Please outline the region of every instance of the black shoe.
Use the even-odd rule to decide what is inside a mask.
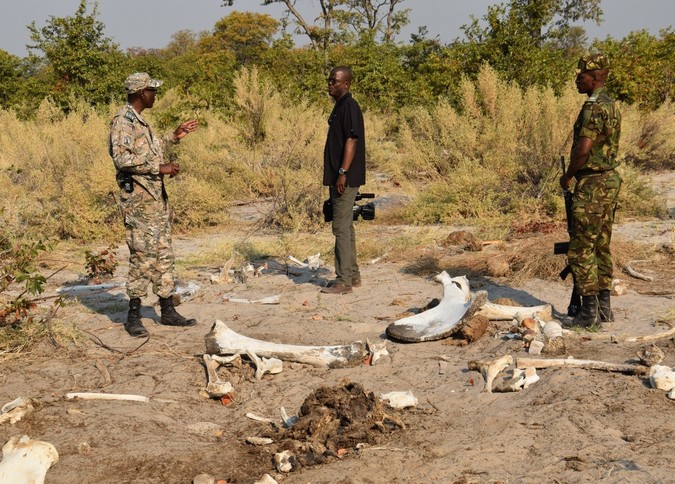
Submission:
[[[148,332],[141,322],[140,314],[141,302],[141,298],[134,298],[129,300],[129,308],[127,320],[123,326],[130,336],[137,337],[144,337],[148,335]]]
[[[598,301],[599,318],[601,322],[614,322],[614,317],[613,312],[611,308],[610,297],[611,291],[608,289],[599,290]]]
[[[175,309],[172,296],[167,298],[160,298],[161,315],[160,324],[171,326],[192,326],[197,324],[196,319],[187,319],[178,313]]]
[[[599,324],[598,303],[598,295],[589,295],[587,296],[582,296],[582,302],[581,307],[577,315],[572,322],[572,326],[588,328]]]

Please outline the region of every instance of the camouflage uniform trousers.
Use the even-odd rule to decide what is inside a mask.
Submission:
[[[158,297],[167,298],[173,294],[175,285],[174,270],[175,259],[172,247],[171,230],[171,213],[168,204],[165,200],[155,200],[149,193],[136,184],[132,193],[122,192],[121,210],[123,214],[126,231],[126,239],[130,254],[130,263],[127,286],[127,293],[130,298],[142,298],[146,296],[148,283],[153,283],[153,291]]]
[[[610,250],[610,245],[615,212],[622,180],[615,170],[605,172],[583,177],[577,182],[573,199],[573,222],[574,232],[571,238],[567,256],[574,278],[577,290],[581,296],[597,295],[601,289],[610,289],[613,276],[613,268]]]

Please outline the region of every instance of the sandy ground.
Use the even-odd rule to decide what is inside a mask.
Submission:
[[[59,314],[85,332],[85,338],[59,350],[47,343],[34,352],[0,362],[0,405],[21,396],[34,399],[35,410],[17,423],[0,425],[0,443],[19,433],[54,444],[61,458],[48,473],[46,483],[187,483],[202,472],[232,482],[253,482],[268,473],[283,483],[499,483],[586,482],[666,483],[675,481],[675,404],[664,392],[651,388],[645,377],[581,369],[540,369],[540,381],[519,393],[484,393],[481,374],[467,369],[468,361],[511,354],[515,357],[528,356],[522,341],[506,337],[509,323],[491,323],[489,334],[462,348],[439,341],[414,344],[387,343],[392,360],[379,365],[327,370],[296,363],[284,363],[284,372],[255,381],[249,364],[240,369],[220,368],[220,376],[234,384],[234,402],[226,406],[203,395],[206,377],[201,357],[205,350],[205,336],[218,319],[239,333],[262,340],[300,345],[328,345],[385,340],[384,328],[407,311],[421,308],[432,298],[441,296],[441,288],[430,276],[409,274],[410,260],[384,259],[373,264],[362,263],[363,287],[343,296],[320,295],[319,288],[333,277],[331,263],[315,272],[275,259],[261,277],[242,283],[209,284],[216,267],[190,267],[191,279],[202,286],[197,296],[179,307],[182,314],[199,319],[196,327],[175,329],[155,324],[159,318],[154,296],[144,300],[143,317],[151,336],[146,342],[128,337],[121,324],[126,317],[126,298],[121,288],[77,298]],[[277,473],[272,462],[277,443],[258,448],[245,443],[246,437],[268,435],[272,426],[245,418],[247,411],[277,419],[282,405],[290,415],[297,414],[304,400],[321,386],[337,386],[352,381],[377,394],[411,390],[420,402],[415,409],[391,410],[406,426],[378,436],[378,443],[361,450],[347,449],[347,455],[286,474]],[[639,265],[641,271],[653,271],[653,283],[619,275],[628,282],[628,294],[613,299],[616,320],[597,333],[580,333],[566,337],[566,356],[632,364],[640,344],[621,342],[621,335],[648,335],[668,330],[665,320],[675,323],[675,259],[671,250],[656,263]],[[524,305],[549,303],[564,313],[569,297],[570,284],[532,279],[515,288],[498,278],[470,277],[472,289],[488,290],[489,298],[509,297]],[[673,243],[674,219],[617,228],[617,240],[638,240],[651,244]],[[97,392],[135,394],[151,397],[150,403],[66,400],[66,392]],[[207,248],[221,237],[239,237],[225,233],[175,241],[178,259]],[[279,305],[244,304],[223,301],[227,294],[252,299],[281,294]],[[675,338],[657,341],[666,356],[663,364],[675,367]],[[82,273],[63,272],[50,281],[49,290],[78,281]],[[460,256],[442,258],[441,267],[454,276],[463,274]],[[359,224],[358,236],[378,236],[378,226]],[[487,246],[485,256],[495,255],[510,248]],[[123,282],[127,268],[121,267],[113,281]],[[120,248],[120,261],[125,262],[125,248]]]

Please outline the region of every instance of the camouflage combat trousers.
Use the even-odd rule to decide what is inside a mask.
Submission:
[[[567,256],[574,277],[577,290],[581,296],[597,295],[601,289],[610,289],[613,276],[613,267],[611,258],[610,247],[612,229],[619,191],[622,181],[617,172],[613,170],[599,174],[583,177],[577,182],[573,199],[573,222],[574,232],[571,237],[569,249]]]
[[[153,283],[153,292],[158,296],[163,298],[170,297],[174,290],[174,264],[175,260],[172,247],[171,230],[171,213],[167,202],[163,200],[155,200],[149,193],[136,184],[132,193],[121,192],[121,204],[120,204],[126,230],[126,240],[130,253],[130,263],[127,286],[127,293],[130,298],[144,298],[147,294],[147,287],[149,283]]]

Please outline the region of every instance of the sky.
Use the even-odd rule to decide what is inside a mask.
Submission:
[[[212,29],[216,21],[235,10],[266,13],[278,19],[282,18],[283,4],[261,6],[261,0],[235,0],[234,7],[221,7],[221,0],[98,0],[98,18],[105,26],[105,33],[124,49],[132,47],[153,48],[163,48],[170,42],[172,34],[181,30],[199,32]],[[603,0],[604,21],[599,27],[592,23],[585,25],[589,39],[611,36],[620,39],[632,31],[646,29],[655,35],[662,29],[671,26],[675,17],[675,0]],[[397,37],[397,41],[408,41],[411,33],[416,33],[419,26],[426,26],[430,37],[437,37],[443,42],[449,42],[462,35],[461,26],[470,22],[470,16],[481,17],[487,10],[488,5],[501,2],[492,0],[405,0],[400,6],[411,9],[410,23],[403,33]],[[74,15],[81,0],[0,0],[2,11],[0,18],[0,49],[21,57],[27,56],[26,44],[30,44],[28,26],[34,20],[38,28],[45,26],[50,16],[62,17]],[[302,14],[309,23],[318,15],[318,0],[298,0],[297,4]],[[90,12],[95,1],[89,0]]]

